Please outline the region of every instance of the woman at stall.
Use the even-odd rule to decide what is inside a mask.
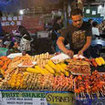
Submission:
[[[31,37],[27,30],[24,26],[20,26],[19,25],[18,30],[20,33],[20,34],[22,37],[20,41],[20,44],[19,49],[22,53],[26,53],[31,54],[31,46],[30,45],[31,41]]]
[[[58,52],[59,52],[59,49],[56,43],[57,40],[60,35],[59,31],[63,26],[61,17],[56,17],[52,28],[52,33],[51,38],[53,42],[53,46],[55,51]]]

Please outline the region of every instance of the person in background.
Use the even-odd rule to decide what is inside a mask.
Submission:
[[[62,28],[61,35],[58,39],[57,42],[57,44],[60,50],[64,51],[63,52],[71,57],[73,57],[74,54],[83,55],[87,57],[90,57],[89,53],[89,49],[88,48],[90,47],[92,36],[91,28],[89,24],[89,23],[83,21],[83,14],[81,9],[75,8],[77,9],[72,10],[71,13],[72,24],[70,24],[67,28],[63,29]],[[64,42],[66,39],[66,42],[70,44],[70,49],[67,49],[64,44]]]
[[[89,19],[88,22],[92,28],[93,19]]]
[[[52,28],[51,40],[53,41],[53,46],[55,51],[58,52],[59,52],[59,49],[56,43],[57,40],[60,35],[59,31],[63,26],[61,17],[56,17],[53,25]]]
[[[15,40],[13,34],[9,33],[5,35],[2,40],[3,42],[3,47],[5,47],[9,49],[11,49],[14,45]]]
[[[98,27],[98,23],[95,21],[93,21],[92,26],[92,30],[93,40],[95,37],[99,37],[100,35]]]
[[[100,25],[99,24],[99,29],[100,33],[105,35],[105,21],[104,19]]]
[[[18,31],[19,31],[21,36],[22,36],[20,43],[19,49],[24,55],[26,53],[31,54],[31,45],[30,47],[31,40],[31,36],[30,35],[24,26],[20,26],[18,27]]]
[[[2,42],[2,40],[0,40],[0,47],[3,47]]]

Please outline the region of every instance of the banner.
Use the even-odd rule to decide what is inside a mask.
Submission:
[[[45,93],[35,92],[23,92],[9,91],[1,91],[0,96],[0,105],[47,105],[47,102],[45,97]]]
[[[0,91],[0,105],[74,105],[74,94],[72,93],[62,93],[58,92],[60,93],[56,93],[54,92],[55,93],[47,92],[49,93],[45,92],[41,92],[27,91]]]
[[[88,98],[83,99],[85,98],[77,99],[79,98],[74,99],[74,93],[72,92],[51,92],[53,91],[49,92],[50,91],[46,92],[48,91],[44,92],[30,91],[9,91],[5,90],[7,91],[0,91],[0,105],[105,105],[105,98],[103,97],[98,98],[96,97],[92,99]]]

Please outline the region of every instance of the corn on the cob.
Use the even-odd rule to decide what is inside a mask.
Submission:
[[[46,63],[45,67],[49,72],[54,74],[55,73],[54,69],[53,69],[47,64]]]
[[[40,73],[40,71],[34,68],[27,68],[26,71],[33,73]]]
[[[101,66],[102,64],[99,58],[96,58],[95,60],[98,65]]]
[[[41,70],[44,71],[45,75],[47,74],[51,74],[50,73],[48,70],[44,69]]]
[[[59,64],[57,64],[57,66],[60,70],[61,72],[65,72],[65,69]]]
[[[55,65],[57,64],[55,64],[50,60],[49,62],[48,60],[48,65],[55,70],[55,72],[59,73],[60,71],[60,69]]]
[[[99,59],[104,66],[105,64],[105,60],[101,57],[99,57]]]
[[[65,76],[69,76],[69,72],[67,71],[64,72]]]
[[[60,64],[63,69],[66,69],[67,65],[63,63]]]

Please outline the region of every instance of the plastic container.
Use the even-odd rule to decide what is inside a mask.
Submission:
[[[8,49],[6,48],[0,48],[0,56],[6,56],[8,53]]]

